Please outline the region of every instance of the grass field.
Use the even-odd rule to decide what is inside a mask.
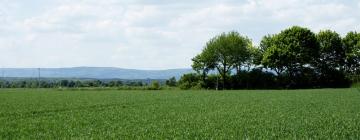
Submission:
[[[274,90],[268,91],[264,90],[222,91],[183,91],[177,90],[143,91],[60,91],[53,89],[0,89],[0,139],[29,138],[35,139],[82,138],[111,138],[134,139],[240,139],[244,138],[257,139],[295,139],[360,139],[360,92],[356,89],[330,89],[308,90]]]

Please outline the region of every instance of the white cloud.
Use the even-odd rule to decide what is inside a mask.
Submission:
[[[262,36],[271,33],[275,33],[287,27],[294,25],[306,26],[315,31],[325,28],[330,28],[343,34],[351,30],[359,29],[360,17],[358,10],[360,3],[355,1],[354,3],[337,0],[324,1],[300,0],[225,0],[221,1],[213,0],[207,1],[203,0],[195,1],[186,0],[182,1],[171,0],[167,1],[119,0],[109,0],[105,1],[93,0],[76,1],[70,0],[56,0],[52,1],[38,0],[30,2],[17,0],[12,1],[6,0],[0,6],[0,53],[0,63],[5,67],[57,67],[80,66],[110,66],[147,69],[157,69],[190,67],[192,57],[200,51],[207,40],[217,34],[232,30],[236,30],[258,42]]]

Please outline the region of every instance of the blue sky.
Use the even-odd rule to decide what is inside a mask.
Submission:
[[[220,33],[234,30],[251,38],[256,45],[264,35],[276,33],[287,27],[294,25],[305,26],[316,32],[322,29],[332,29],[344,35],[349,31],[360,31],[360,0],[345,1],[341,0],[222,0],[145,0],[6,0],[0,0],[0,67],[61,67],[94,66],[116,67],[142,69],[156,69],[189,68],[191,64],[191,58],[200,52],[206,42],[212,37]]]

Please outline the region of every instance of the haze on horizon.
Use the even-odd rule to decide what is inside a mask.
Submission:
[[[181,1],[171,0],[108,0],[104,1],[94,0],[83,0],[79,1],[69,0],[0,0],[0,67],[15,68],[31,68],[44,67],[48,68],[85,66],[96,67],[116,67],[136,69],[160,69],[189,68],[191,64],[191,58],[200,52],[210,38],[220,33],[234,30],[251,38],[256,45],[264,35],[277,33],[286,28],[295,25],[307,27],[316,32],[322,29],[329,29],[334,30],[344,36],[348,31],[360,31],[360,0],[316,0],[213,0],[203,0],[195,1],[185,0]]]

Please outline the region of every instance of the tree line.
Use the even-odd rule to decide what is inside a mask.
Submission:
[[[26,79],[8,80],[4,79],[0,80],[0,88],[105,88],[128,89],[135,89],[154,90],[158,90],[164,87],[175,87],[176,85],[176,81],[175,77],[172,77],[171,79],[165,80],[143,79],[145,80],[83,80],[61,79],[63,80],[49,79],[42,80],[36,79]]]
[[[360,74],[360,33],[354,32],[349,32],[343,39],[336,31],[327,30],[323,30],[318,33],[313,32],[307,28],[297,26],[293,26],[278,33],[264,36],[258,46],[254,46],[251,40],[246,36],[234,31],[218,35],[210,39],[206,44],[201,53],[195,56],[192,60],[192,69],[197,72],[183,75],[179,81],[179,87],[183,89],[195,89],[200,88],[213,89],[217,88],[222,89],[271,89],[294,88],[306,88],[349,87],[353,80],[352,76]]]
[[[66,88],[83,87],[109,87],[130,86],[142,86],[145,85],[141,82],[130,82],[124,83],[123,81],[119,80],[114,80],[106,82],[105,81],[97,80],[70,80],[66,79],[60,80],[32,80],[25,79],[21,80],[4,80],[0,81],[0,84],[2,88],[57,88],[62,87]]]

